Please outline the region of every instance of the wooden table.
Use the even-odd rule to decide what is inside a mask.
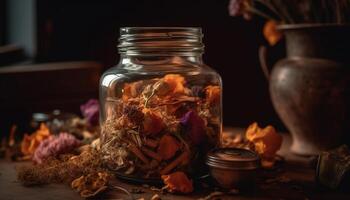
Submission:
[[[255,191],[248,194],[222,195],[219,199],[282,199],[350,199],[350,193],[338,191],[330,191],[319,186],[314,181],[314,170],[309,158],[298,157],[289,153],[290,139],[289,135],[283,134],[284,140],[280,154],[285,158],[286,162],[277,170],[264,172],[264,176],[271,177],[266,179],[264,183],[259,183]],[[66,200],[81,199],[77,193],[68,186],[55,184],[33,187],[25,187],[16,181],[16,166],[26,164],[0,160],[0,200],[39,200],[43,199],[62,200]],[[145,192],[141,194],[133,194],[134,200],[139,198],[150,199],[154,194],[158,193],[162,199],[171,199],[175,200],[180,199],[186,200],[204,198],[214,190],[214,187],[200,189],[189,195],[183,195],[161,194],[158,192],[142,186],[128,184],[116,179],[112,181],[113,185],[120,186],[129,190],[135,188]],[[120,190],[112,189],[110,191],[95,199],[130,199],[130,197]],[[239,129],[232,130],[239,132]]]

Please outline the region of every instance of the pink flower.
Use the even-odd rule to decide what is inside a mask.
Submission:
[[[87,120],[91,125],[97,125],[99,120],[99,104],[98,100],[94,99],[90,99],[88,102],[80,106],[80,107],[82,114]]]
[[[36,163],[41,164],[43,161],[51,156],[56,156],[63,153],[67,153],[70,152],[77,147],[80,146],[81,142],[74,137],[73,135],[66,133],[61,133],[57,136],[52,136],[48,138],[41,142],[37,149],[35,151],[33,157],[33,161]]]

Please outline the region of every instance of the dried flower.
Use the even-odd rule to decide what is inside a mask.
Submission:
[[[84,116],[91,125],[97,125],[99,121],[99,104],[98,100],[94,99],[90,99],[88,102],[80,106],[81,111],[83,116]]]
[[[165,78],[161,79],[167,84],[170,89],[170,93],[175,94],[179,93],[183,93],[185,89],[186,88],[184,86],[186,82],[184,77],[180,75],[176,74],[169,74],[163,77]]]
[[[199,148],[191,148],[187,142],[192,144],[205,146],[203,142],[210,144],[217,144],[217,133],[212,126],[216,127],[219,122],[212,119],[219,113],[214,112],[208,108],[210,106],[206,98],[206,86],[210,86],[213,83],[204,82],[200,84],[192,81],[187,83],[184,76],[177,74],[169,74],[159,78],[155,78],[124,84],[122,99],[111,98],[110,111],[111,115],[104,123],[101,128],[102,135],[101,140],[101,151],[104,163],[109,168],[127,174],[131,174],[148,178],[168,174],[179,169],[188,169],[187,167],[191,162],[191,158],[200,159],[192,155],[197,155]],[[217,87],[208,87],[208,97],[213,104],[218,102],[216,94],[221,95]],[[203,110],[207,110],[207,114],[198,116]],[[213,134],[213,138],[208,136]],[[189,88],[198,88],[193,90]],[[220,106],[213,106],[217,108]]]
[[[105,190],[109,187],[107,187],[109,176],[106,172],[95,172],[84,176],[84,175],[72,181],[71,186],[74,189],[83,197],[85,198],[92,197]]]
[[[251,14],[248,10],[248,8],[252,5],[252,1],[250,0],[230,0],[228,9],[229,11],[229,15],[232,16],[243,16],[246,20],[251,19]]]
[[[193,192],[193,185],[192,180],[189,179],[184,172],[182,172],[178,171],[180,172],[175,172],[171,174],[167,175],[164,175],[160,178],[162,178],[165,185],[166,185],[166,189],[170,192],[177,192],[186,194],[189,193]]]
[[[200,144],[205,140],[207,139],[206,131],[205,127],[205,123],[203,119],[194,111],[189,111],[181,118],[180,122],[184,127],[187,133],[188,133],[191,140],[195,145],[199,145]]]
[[[277,25],[278,25],[276,21],[272,20],[268,20],[265,24],[263,30],[263,34],[266,39],[271,46],[275,45],[282,37],[282,33],[281,32],[277,30]]]
[[[318,24],[323,23],[332,23],[345,24],[349,22],[350,18],[350,2],[347,0],[324,0],[312,1],[308,0],[292,1],[270,0],[271,1],[261,0],[257,1],[249,0],[231,0],[228,7],[230,16],[239,16],[243,15],[244,19],[245,18],[249,20],[252,14],[261,16],[267,19],[273,19],[285,23],[293,24],[300,23],[314,23]]]
[[[60,133],[59,136],[52,136],[46,140],[42,141],[34,153],[33,157],[33,161],[39,164],[43,163],[44,160],[52,156],[56,156],[63,153],[68,153],[70,152],[81,144],[79,140],[76,139],[73,135],[66,133]]]
[[[260,128],[256,122],[252,124],[251,124],[246,131],[246,139],[253,143],[255,147],[255,151],[259,154],[262,160],[262,166],[266,168],[270,168],[274,165],[275,161],[275,157],[276,153],[280,148],[282,144],[282,136],[280,136],[272,126],[268,126],[264,128]]]
[[[40,128],[30,135],[25,134],[23,139],[21,143],[21,152],[25,155],[31,155],[35,152],[36,148],[41,144],[39,143],[46,139],[51,135],[49,130],[47,126],[43,123],[38,127]]]

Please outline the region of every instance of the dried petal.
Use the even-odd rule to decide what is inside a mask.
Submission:
[[[164,75],[163,81],[169,86],[171,93],[175,94],[178,93],[183,93],[185,89],[184,84],[185,86],[185,78],[183,76],[176,74],[169,74],[165,76]]]
[[[268,126],[264,128],[263,129],[259,127],[257,123],[255,122],[249,126],[246,132],[246,139],[253,143],[255,147],[255,151],[261,156],[262,162],[263,167],[267,168],[272,167],[275,161],[275,157],[276,153],[280,148],[282,144],[282,136],[278,134],[274,128],[275,127],[269,126]]]
[[[181,118],[180,122],[184,127],[187,133],[188,133],[191,140],[195,145],[199,145],[200,144],[207,139],[206,131],[205,127],[205,123],[203,119],[194,111],[189,111]]]
[[[193,185],[192,180],[191,180],[187,177],[185,173],[181,172],[175,172],[173,173],[168,175],[164,175],[161,177],[166,187],[169,192],[177,192],[186,194],[189,193],[193,192]]]
[[[143,133],[147,135],[154,135],[158,133],[163,129],[164,125],[164,124],[159,113],[146,108],[144,109],[143,110],[144,115],[143,128]]]
[[[32,155],[35,151],[41,142],[46,139],[51,135],[49,130],[47,126],[43,123],[38,127],[40,128],[30,135],[25,134],[23,139],[21,143],[21,152],[25,155]]]
[[[263,34],[265,38],[271,46],[275,45],[282,37],[282,33],[281,32],[277,30],[277,22],[273,20],[270,20],[266,22],[263,28]]]

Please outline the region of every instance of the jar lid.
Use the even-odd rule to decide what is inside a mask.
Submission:
[[[246,149],[234,148],[216,148],[218,149],[214,149],[208,153],[207,160],[206,164],[212,167],[228,169],[235,169],[246,170],[259,168],[260,164],[260,160],[258,155],[254,152]]]

